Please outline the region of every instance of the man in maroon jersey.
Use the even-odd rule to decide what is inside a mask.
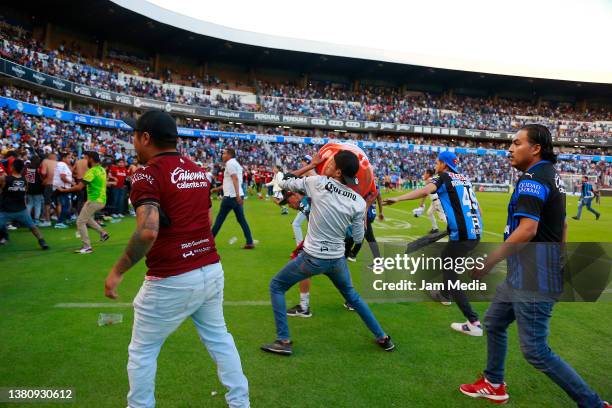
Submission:
[[[157,357],[164,341],[186,318],[191,317],[202,341],[216,363],[219,378],[228,390],[226,401],[230,407],[249,407],[248,382],[242,371],[240,358],[232,337],[227,331],[222,310],[224,276],[210,228],[211,218],[210,182],[204,170],[176,151],[177,129],[173,118],[165,112],[153,110],[144,113],[137,121],[126,121],[135,131],[134,145],[139,163],[146,165],[136,171],[132,178],[132,189],[130,197],[136,211],[137,226],[123,254],[110,271],[105,283],[105,296],[114,299],[118,298],[117,290],[124,273],[146,255],[147,272],[144,283],[134,301],[134,322],[127,366],[130,388],[127,398],[129,407],[151,407],[155,405],[154,391]]]

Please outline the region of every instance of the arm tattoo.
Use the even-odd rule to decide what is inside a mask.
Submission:
[[[143,258],[153,245],[155,240],[150,237],[156,237],[159,230],[159,209],[157,204],[151,203],[147,203],[137,207],[137,228],[130,239],[123,255],[118,260],[115,265],[115,269],[121,274],[125,273],[129,269]]]

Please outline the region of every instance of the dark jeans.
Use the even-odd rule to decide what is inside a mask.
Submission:
[[[250,229],[244,214],[243,206],[238,204],[235,197],[224,197],[221,203],[220,209],[215,221],[215,223],[212,229],[213,236],[216,236],[230,211],[234,211],[237,220],[243,231],[247,244],[253,244],[253,241]]]
[[[578,207],[578,211],[576,217],[576,218],[580,219],[582,211],[582,207],[585,206],[591,212],[595,215],[597,216],[601,215],[596,210],[592,208],[592,203],[593,199],[591,198],[583,198],[579,203]]]
[[[472,308],[464,292],[459,289],[447,289],[441,292],[443,296],[454,301],[467,319],[471,323],[475,322],[479,320],[479,316]],[[478,244],[480,240],[469,240],[465,241],[449,241],[442,251],[441,256],[443,260],[448,257],[453,259],[467,256]],[[454,282],[459,280],[458,275],[452,270],[443,269],[443,276],[445,283],[445,287],[449,287],[449,282]]]
[[[125,187],[117,188],[113,186],[110,190],[111,194],[111,201],[110,205],[112,214],[121,214],[125,213],[124,203],[125,199],[126,191]]]
[[[487,334],[487,342],[488,352],[485,376],[490,382],[499,384],[504,382],[505,361],[507,350],[507,327],[516,320],[519,336],[521,350],[526,360],[537,369],[545,374],[558,385],[582,408],[599,408],[604,405],[599,397],[576,372],[573,368],[552,351],[546,342],[549,332],[549,324],[555,302],[552,298],[546,302],[541,295],[514,289],[505,281],[497,289],[495,297],[486,314],[484,323]]]
[[[273,278],[270,283],[270,293],[277,333],[277,339],[285,340],[290,338],[287,317],[285,294],[295,284],[316,275],[324,274],[329,278],[345,299],[355,310],[369,329],[377,339],[384,337],[385,333],[367,305],[353,287],[347,263],[345,258],[331,259],[319,259],[302,252],[297,257],[285,265]]]
[[[70,193],[64,193],[56,192],[58,201],[61,206],[61,210],[60,214],[58,218],[58,223],[64,223],[70,218],[71,198]]]

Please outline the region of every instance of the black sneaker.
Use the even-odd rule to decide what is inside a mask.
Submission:
[[[44,239],[39,239],[38,242],[42,250],[47,250],[50,248]]]
[[[576,216],[570,217],[573,219],[578,220],[580,219]]]
[[[349,311],[354,311],[355,309],[347,302],[346,302],[342,305]]]
[[[440,230],[436,228],[432,228],[429,232],[429,234],[432,234],[440,232],[438,231]]]
[[[394,343],[391,341],[391,337],[387,335],[387,336],[384,337],[376,340],[376,343],[382,348],[386,351],[389,352],[394,351],[395,347]]]
[[[596,215],[596,220],[600,220],[599,219],[601,215],[600,213]]]
[[[100,242],[104,242],[108,240],[110,237],[111,236],[107,233],[106,233],[102,235],[101,234],[100,241]]]
[[[313,316],[309,307],[305,310],[302,308],[300,304],[297,305],[287,310],[287,315],[289,316],[296,317],[300,317],[307,318]]]
[[[290,356],[292,353],[292,341],[284,342],[280,340],[277,340],[273,343],[264,345],[260,347],[263,351],[277,354],[281,355]]]

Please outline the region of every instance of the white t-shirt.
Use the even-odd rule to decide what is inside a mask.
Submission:
[[[71,187],[72,181],[72,172],[68,165],[62,161],[58,161],[55,170],[53,178],[53,185],[55,189],[60,188],[67,188]],[[65,183],[61,178],[61,174],[64,174],[69,182]]]
[[[232,158],[225,163],[225,167],[223,179],[223,195],[226,197],[236,197],[236,193],[233,182],[231,175],[236,175],[238,179],[239,196],[245,195],[242,189],[242,184],[243,172],[242,168],[235,158]]]
[[[284,180],[279,183],[282,189],[301,192],[311,198],[311,205],[307,233],[304,243],[304,251],[315,258],[324,259],[335,259],[343,257],[345,252],[345,237],[348,227],[352,226],[352,235],[355,243],[361,243],[364,236],[364,221],[366,209],[366,202],[361,196],[348,187],[333,179],[325,176],[312,176],[308,177]]]
[[[268,183],[266,183],[266,186],[273,186],[273,193],[278,193],[282,191],[282,189],[279,184],[282,180],[283,180],[284,176],[283,172],[279,171],[275,174],[275,175],[272,181]]]

